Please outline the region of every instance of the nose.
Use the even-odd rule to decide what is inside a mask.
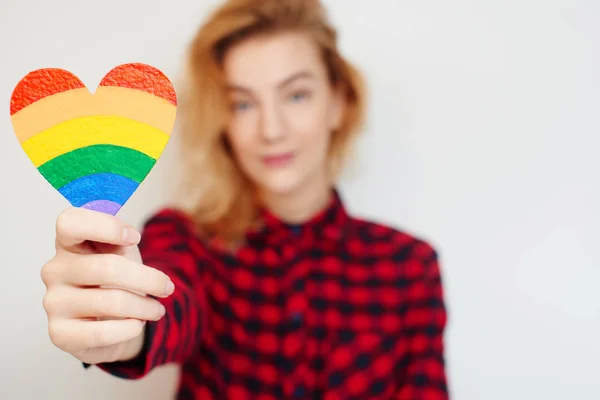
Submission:
[[[264,104],[261,110],[261,124],[260,128],[263,140],[270,143],[282,140],[285,136],[286,129],[285,128],[285,123],[282,111],[276,100],[272,100],[269,104]]]

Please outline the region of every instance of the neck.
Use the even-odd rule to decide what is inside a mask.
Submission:
[[[273,193],[262,193],[261,198],[263,203],[269,210],[273,214],[283,221],[290,224],[300,224],[305,222],[324,209],[331,199],[332,191],[330,185],[318,184],[314,184],[309,187],[303,187],[297,190],[283,194]]]

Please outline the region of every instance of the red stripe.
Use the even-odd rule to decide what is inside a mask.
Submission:
[[[74,89],[84,88],[85,86],[77,77],[68,71],[56,68],[46,68],[33,71],[26,75],[17,85],[12,93],[10,107],[10,116],[33,103],[48,96]]]
[[[103,79],[100,83],[100,86],[115,86],[133,89],[141,90],[162,98],[168,101],[174,105],[177,105],[176,93],[169,79],[159,70],[149,65],[138,63],[124,64],[112,69]]]

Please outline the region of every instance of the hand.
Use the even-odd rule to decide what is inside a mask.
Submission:
[[[174,287],[167,275],[156,269],[143,265],[138,247],[140,236],[138,232],[115,217],[98,212],[79,208],[70,208],[59,215],[56,224],[56,255],[42,267],[41,276],[47,290],[43,300],[43,305],[48,317],[48,333],[53,344],[83,362],[91,364],[130,360],[140,353],[144,339],[144,326],[146,322],[160,319],[166,311],[160,302],[147,296],[166,297],[173,292]]]

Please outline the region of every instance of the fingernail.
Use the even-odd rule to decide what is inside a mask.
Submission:
[[[159,304],[159,318],[165,315],[166,312],[166,308],[163,306],[165,305]]]
[[[174,289],[174,285],[172,281],[168,279],[165,290],[165,295],[168,296],[173,293]]]
[[[140,233],[138,232],[134,229],[128,226],[124,228],[123,233],[123,240],[128,243],[134,244],[138,243],[141,237]]]

